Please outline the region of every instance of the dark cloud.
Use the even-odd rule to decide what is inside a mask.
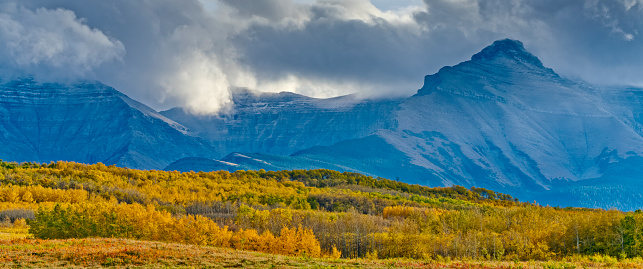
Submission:
[[[355,91],[368,95],[385,93],[412,94],[421,86],[422,77],[429,71],[437,70],[436,67],[466,59],[466,55],[475,52],[468,43],[454,42],[463,36],[452,37],[423,30],[413,17],[419,8],[398,13],[384,13],[376,9],[366,1],[321,1],[310,6],[308,20],[299,27],[288,27],[272,24],[253,24],[241,34],[234,37],[231,42],[242,51],[239,61],[252,69],[258,81],[280,80],[292,76],[323,81],[330,80],[345,82],[336,87],[346,87],[344,93]],[[299,91],[319,95],[319,89],[305,89],[300,86]],[[448,44],[449,50],[436,50]]]
[[[280,21],[287,18],[291,18],[300,16],[304,7],[289,0],[264,0],[260,1],[254,0],[221,0],[221,2],[231,8],[242,18],[248,19],[254,16],[261,17],[273,21]]]
[[[6,73],[11,70],[24,74],[97,79],[116,87],[132,97],[161,110],[179,104],[196,113],[214,113],[230,103],[229,87],[239,86],[268,91],[292,91],[319,96],[328,96],[357,92],[366,95],[411,94],[421,86],[423,76],[437,71],[440,67],[459,63],[495,40],[505,38],[519,39],[547,65],[564,75],[600,83],[643,84],[642,50],[643,4],[637,0],[426,0],[418,5],[383,11],[366,0],[181,0],[83,0],[0,0],[0,36],[4,45],[0,53],[1,67]],[[378,5],[396,6],[395,0],[377,0]]]
[[[562,74],[587,80],[597,83],[607,83],[642,84],[643,68],[633,68],[638,60],[643,60],[642,40],[638,37],[639,31],[643,26],[643,7],[638,0],[594,0],[590,1],[580,0],[559,1],[555,0],[526,0],[512,1],[492,0],[468,1],[424,0],[428,10],[415,15],[419,22],[430,28],[445,21],[449,21],[447,28],[453,34],[459,32],[468,34],[466,42],[471,42],[504,36],[522,40],[526,46],[541,58],[543,62]]]
[[[437,71],[440,67],[458,63],[497,39],[512,38],[521,40],[548,65],[565,75],[600,83],[643,84],[643,69],[635,66],[643,57],[638,32],[643,18],[640,3],[635,1],[535,0],[506,1],[502,0],[425,0],[422,8],[405,12],[413,18],[413,22],[396,20],[358,5],[352,6],[354,13],[367,12],[372,18],[344,16],[346,6],[334,1],[319,1],[309,7],[310,15],[304,26],[288,28],[273,24],[255,24],[233,39],[233,43],[243,51],[240,60],[252,69],[259,81],[278,79],[285,76],[332,79],[340,81],[353,81],[363,85],[362,92],[398,91],[403,87],[410,94],[423,75]]]
[[[292,31],[287,31],[267,25],[259,25],[251,27],[243,36],[237,36],[233,43],[244,51],[242,60],[263,76],[270,77],[278,77],[285,72],[290,73],[294,72],[300,75],[318,77],[335,77],[339,79],[354,79],[359,78],[380,83],[401,77],[407,77],[407,71],[422,67],[422,61],[417,61],[418,58],[426,58],[421,46],[425,38],[418,37],[408,29],[400,29],[383,20],[378,20],[370,24],[360,20],[340,21],[332,21],[315,18],[303,27]]]

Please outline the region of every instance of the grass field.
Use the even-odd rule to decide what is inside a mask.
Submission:
[[[563,261],[539,262],[525,261],[424,261],[395,259],[391,260],[373,260],[359,259],[355,260],[337,259],[314,259],[303,257],[293,257],[234,250],[230,249],[178,244],[118,239],[104,239],[100,238],[57,240],[24,239],[0,240],[0,266],[6,268],[53,268],[60,267],[73,268],[94,267],[129,268],[482,268],[544,268],[548,269],[587,268],[643,268],[643,263],[637,260],[617,261],[613,260],[603,261],[581,260],[567,262]]]

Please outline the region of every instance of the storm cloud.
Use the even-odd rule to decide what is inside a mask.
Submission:
[[[261,91],[289,91],[320,97],[354,93],[362,96],[411,95],[421,86],[423,76],[437,71],[441,66],[458,64],[497,39],[508,38],[520,40],[547,65],[565,76],[586,80],[594,83],[643,85],[643,44],[639,33],[643,27],[643,2],[638,0],[441,0],[409,1],[403,6],[400,1],[336,0],[110,0],[28,0],[14,1],[0,1],[1,72],[6,76],[17,75],[32,76],[41,80],[76,79],[99,80],[158,110],[180,105],[195,114],[211,114],[224,110],[231,102],[230,88],[245,87]]]

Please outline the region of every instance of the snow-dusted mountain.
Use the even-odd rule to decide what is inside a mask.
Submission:
[[[425,77],[424,86],[410,98],[361,100],[351,95],[327,99],[318,99],[291,93],[263,93],[240,89],[232,91],[234,106],[228,111],[212,116],[192,116],[177,108],[159,113],[100,83],[83,83],[71,85],[41,84],[27,80],[0,82],[0,159],[12,161],[38,161],[70,160],[87,163],[100,162],[135,168],[189,171],[264,169],[269,170],[322,168],[356,172],[430,186],[455,184],[488,188],[545,204],[566,206],[615,207],[627,210],[643,207],[643,96],[643,89],[598,86],[563,78],[547,68],[518,41],[500,39],[468,60]]]
[[[186,128],[163,116],[146,106],[129,98],[112,88],[99,83],[82,83],[71,85],[36,83],[30,79],[0,83],[0,158],[9,161],[22,161],[45,162],[64,160],[91,163],[102,162],[109,165],[113,164],[144,169],[160,169],[165,167],[171,162],[181,157],[194,156],[210,157],[215,156],[213,148],[197,138],[186,135]]]
[[[190,162],[199,163],[199,170],[207,169],[208,165],[216,169],[264,169],[268,170],[318,168],[352,171],[433,186],[454,184],[485,187],[554,205],[614,206],[626,209],[643,206],[643,197],[635,190],[640,189],[643,149],[643,89],[594,86],[563,78],[544,66],[538,58],[525,50],[521,42],[501,39],[474,56],[470,60],[451,67],[444,67],[438,73],[426,76],[424,85],[414,96],[372,111],[378,111],[379,115],[364,118],[383,118],[383,124],[376,126],[367,121],[346,121],[341,124],[355,124],[360,132],[333,140],[318,139],[334,128],[316,129],[303,136],[315,140],[310,144],[323,145],[304,149],[309,143],[293,149],[302,149],[288,156],[275,156],[291,152],[259,147],[244,149],[229,148],[220,152],[233,153],[220,160],[179,160],[167,169],[190,170]],[[243,123],[247,130],[280,130],[300,105],[293,105],[285,111],[268,107],[267,111],[255,113],[263,115]],[[311,119],[319,119],[318,108],[305,107]],[[358,106],[347,109],[352,113],[371,113]],[[287,142],[301,137],[289,137],[282,131],[280,138]],[[258,145],[266,141],[256,136]],[[184,122],[166,113],[168,117]],[[265,115],[273,115],[272,121]]]
[[[259,152],[286,155],[315,146],[330,145],[344,140],[365,137],[380,129],[387,129],[393,127],[392,112],[402,100],[396,99],[362,100],[350,95],[326,99],[318,99],[287,92],[275,93],[264,93],[241,89],[235,89],[232,93],[234,105],[231,112],[212,116],[196,116],[187,114],[180,107],[159,113],[187,127],[194,134],[210,142],[223,156],[233,152]]]
[[[610,90],[589,87],[560,77],[550,69],[544,67],[538,59],[526,51],[519,42],[503,39],[473,56],[471,60],[452,67],[443,68],[437,74],[426,76],[423,88],[414,96],[406,100],[395,114],[399,126],[394,130],[381,131],[380,135],[397,148],[412,158],[412,163],[434,170],[446,183],[456,178],[466,178],[468,183],[474,183],[476,178],[487,177],[507,186],[520,186],[524,184],[535,184],[548,190],[552,180],[576,181],[602,176],[599,161],[605,158],[625,158],[631,155],[640,155],[643,151],[643,139],[639,124],[632,116],[631,109],[614,102]],[[483,170],[470,170],[469,165]]]
[[[608,166],[643,154],[643,135],[639,110],[643,107],[640,96],[641,90],[596,87],[562,78],[542,64],[537,58],[525,50],[520,42],[503,39],[484,49],[470,60],[452,67],[445,67],[436,74],[425,77],[424,85],[416,95],[406,100],[396,113],[397,129],[380,131],[381,137],[411,158],[411,163],[433,171],[445,185],[450,182],[466,185],[492,186],[499,184],[496,188],[534,191],[556,189],[563,183],[605,177]],[[643,179],[638,173],[628,175],[635,180]]]

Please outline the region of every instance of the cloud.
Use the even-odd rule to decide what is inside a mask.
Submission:
[[[331,80],[359,87],[344,86],[345,93],[355,90],[367,95],[398,93],[413,94],[423,76],[435,72],[442,66],[458,64],[497,39],[512,38],[521,40],[547,64],[563,74],[597,83],[618,83],[641,84],[642,68],[632,68],[638,62],[627,58],[643,59],[637,37],[643,15],[640,2],[632,0],[572,0],[566,1],[544,0],[425,0],[424,5],[384,12],[366,1],[317,1],[309,5],[305,22],[297,27],[286,27],[282,24],[252,23],[240,34],[233,37],[231,42],[242,51],[239,60],[252,69],[260,89],[271,82],[301,80],[327,82]],[[284,84],[284,90],[296,91],[320,96],[319,92],[338,92],[333,89],[314,89],[300,83]]]
[[[83,0],[1,0],[0,38],[7,41],[0,55],[3,70],[16,70],[29,74],[50,74],[54,77],[73,77],[98,79],[157,109],[181,106],[196,114],[212,114],[226,109],[231,103],[230,87],[247,87],[262,91],[290,91],[322,97],[353,93],[364,96],[411,95],[421,86],[423,76],[435,72],[442,66],[458,64],[499,38],[519,39],[547,65],[563,75],[600,83],[643,84],[643,49],[643,41],[639,36],[643,23],[643,3],[639,0],[439,0],[407,1],[415,5],[403,6],[393,0],[273,0]]]
[[[218,19],[198,0],[115,0],[111,1],[93,0],[80,1],[66,0],[23,0],[19,3],[32,11],[41,8],[71,10],[88,26],[100,29],[111,37],[122,42],[127,52],[119,62],[106,62],[93,68],[94,78],[112,86],[133,98],[158,109],[164,109],[174,106],[180,106],[195,114],[211,114],[225,108],[230,102],[230,87],[232,81],[236,87],[239,77],[243,75],[243,68],[237,66],[235,58],[236,52],[226,41],[229,35],[236,27],[228,27],[228,22]]]
[[[88,27],[69,10],[39,8],[35,10],[30,10],[13,3],[2,3],[0,7],[0,57],[3,61],[0,65],[5,75],[18,75],[23,74],[40,77],[72,78],[84,75],[103,63],[121,60],[125,52],[123,44],[119,41],[109,37],[97,29]]]
[[[164,98],[169,98],[181,105],[189,112],[196,114],[212,114],[226,108],[231,102],[230,90],[231,85],[227,74],[222,69],[226,64],[216,56],[218,51],[214,42],[207,36],[211,34],[207,28],[187,27],[177,27],[172,34],[160,47],[158,54],[163,56],[160,60],[160,68],[153,73],[153,78],[164,91],[160,96]],[[232,75],[239,72],[231,72]]]
[[[305,11],[303,6],[288,0],[272,0],[268,1],[246,0],[221,0],[221,3],[230,8],[242,19],[263,18],[269,21],[276,22],[286,19],[295,19],[305,17]]]
[[[282,80],[289,83],[275,83],[283,86],[282,90],[293,91],[309,95],[325,96],[329,93],[340,93],[344,94],[357,92],[366,95],[374,95],[389,94],[393,92],[411,95],[420,85],[429,54],[424,46],[429,41],[423,36],[424,32],[414,19],[413,12],[419,11],[421,7],[411,7],[401,10],[383,12],[366,0],[353,0],[349,1],[319,1],[307,7],[305,24],[295,26],[291,25],[258,23],[248,26],[242,34],[233,36],[230,41],[242,52],[238,59],[250,68],[255,75],[258,90]],[[321,85],[327,85],[335,88],[318,87]]]
[[[643,68],[635,67],[637,61],[643,60],[643,52],[639,49],[643,44],[638,38],[639,31],[643,26],[643,4],[637,0],[570,0],[565,1],[549,0],[520,0],[512,1],[490,0],[424,0],[428,10],[416,14],[419,23],[432,27],[443,25],[442,29],[436,28],[449,36],[455,36],[458,32],[467,37],[462,42],[473,44],[478,40],[506,37],[522,40],[530,50],[542,59],[544,63],[563,75],[586,80],[596,83],[613,84],[634,84],[643,85]]]

